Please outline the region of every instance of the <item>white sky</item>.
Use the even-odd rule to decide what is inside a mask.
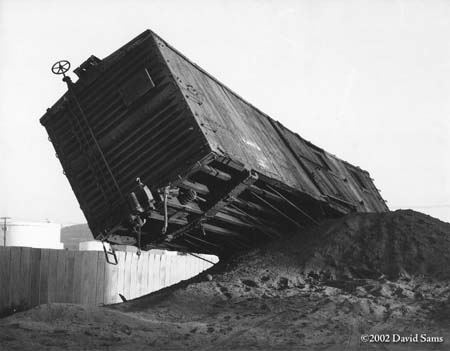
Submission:
[[[65,84],[49,70],[58,59],[69,59],[74,69],[93,53],[102,59],[149,27],[191,59],[259,108],[302,136],[340,157],[369,171],[391,208],[413,208],[450,222],[450,1],[280,1],[169,1],[132,0],[128,1],[64,1],[0,0],[0,215],[29,220],[49,219],[61,223],[77,223],[85,220],[46,134],[38,120],[65,90]]]

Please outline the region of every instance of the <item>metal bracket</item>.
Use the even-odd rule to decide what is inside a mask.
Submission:
[[[105,245],[105,241],[102,241],[103,248],[105,256],[106,261],[108,264],[117,265],[118,263],[118,261],[115,249],[110,244],[109,247],[110,247],[109,250],[107,249]],[[114,261],[111,261],[110,259],[111,255],[113,257]]]
[[[253,170],[247,171],[247,175],[245,179],[244,179],[224,194],[206,210],[203,214],[193,221],[174,231],[166,236],[165,241],[169,242],[189,231],[201,225],[211,219],[219,212],[228,205],[232,203],[239,195],[252,185],[258,180],[258,174]]]

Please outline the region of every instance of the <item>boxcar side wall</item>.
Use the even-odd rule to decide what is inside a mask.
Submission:
[[[82,74],[73,87],[83,113],[79,108],[69,92],[40,120],[46,128],[69,181],[92,230],[95,235],[118,224],[126,213],[124,209],[126,195],[135,188],[137,176],[146,184],[153,187],[161,186],[178,174],[183,173],[196,162],[211,151],[193,118],[161,55],[153,38],[149,33],[145,33]]]
[[[66,175],[85,215],[94,236],[114,244],[130,243],[144,249],[155,247],[218,254],[227,254],[254,245],[256,241],[277,237],[282,233],[350,212],[387,211],[388,209],[368,173],[330,154],[302,138],[254,107],[186,58],[151,31],[147,31],[102,60],[92,56],[74,71],[80,78],[76,83],[68,82],[69,90],[41,119],[54,146]],[[136,184],[137,177],[149,188]]]
[[[168,61],[168,64],[197,119],[213,150],[219,153],[223,153],[261,173],[279,180],[291,186],[298,188],[316,196],[320,197],[320,192],[297,164],[295,159],[282,147],[283,143],[268,120],[263,119],[248,105],[233,97],[229,91],[199,70],[166,44],[160,49]]]
[[[356,210],[373,212],[386,211],[387,207],[383,199],[374,184],[368,172],[343,161],[300,137],[299,135],[291,131],[280,123],[272,120],[272,124],[280,135],[287,148],[293,153],[298,161],[310,176],[321,193],[328,201],[346,203],[352,204]]]
[[[368,173],[333,156],[303,139],[298,135],[255,108],[190,61],[160,38],[155,35],[162,53],[174,77],[209,143],[215,152],[225,154],[264,175],[319,200],[343,205],[358,211],[387,211],[387,206],[374,185]]]

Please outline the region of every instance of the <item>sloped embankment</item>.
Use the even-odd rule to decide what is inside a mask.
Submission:
[[[235,350],[266,349],[299,350],[360,348],[360,334],[396,334],[406,336],[417,333],[433,337],[444,337],[444,343],[387,344],[369,345],[374,349],[416,350],[448,349],[450,340],[450,309],[449,292],[450,270],[450,224],[413,211],[397,211],[383,214],[356,214],[324,223],[320,226],[287,236],[282,240],[270,243],[221,264],[196,278],[130,302],[101,309],[83,310],[76,306],[58,306],[70,317],[43,318],[53,306],[39,308],[9,318],[0,323],[0,327],[8,331],[8,338],[0,340],[21,347],[27,346],[26,339],[34,335],[39,346],[43,338],[37,336],[38,330],[45,331],[44,335],[57,332],[59,324],[71,332],[58,332],[58,339],[75,350],[83,339],[83,347],[112,350],[135,349],[220,349]],[[109,318],[99,318],[102,313]]]

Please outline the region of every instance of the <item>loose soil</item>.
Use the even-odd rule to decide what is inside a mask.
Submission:
[[[450,225],[423,214],[409,210],[378,214],[353,214],[340,219],[327,221],[319,226],[306,229],[222,262],[197,277],[132,301],[107,307],[90,307],[67,304],[47,304],[0,320],[0,350],[302,350],[450,350]],[[424,338],[443,337],[443,342],[392,343],[392,338],[413,336],[425,334]],[[367,334],[389,335],[391,343],[363,343],[360,336]]]

